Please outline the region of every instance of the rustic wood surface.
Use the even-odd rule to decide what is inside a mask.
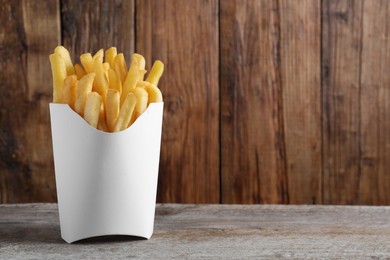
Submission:
[[[280,56],[278,60],[280,67],[281,84],[283,103],[284,136],[285,140],[285,160],[288,184],[288,202],[292,204],[320,204],[322,200],[321,188],[322,180],[322,165],[321,150],[322,146],[321,133],[321,71],[320,67],[321,61],[321,1],[317,0],[309,1],[295,1],[284,0],[279,2],[280,32]]]
[[[231,0],[221,2],[221,101],[222,201],[228,203],[250,202],[255,203],[321,203],[321,157],[320,46],[320,1],[301,1],[297,2],[285,1],[245,1]]]
[[[43,3],[35,1],[2,1],[0,9],[0,19],[2,26],[0,26],[0,86],[0,203],[17,202],[56,201],[53,163],[48,103],[52,100],[51,72],[48,56],[60,42],[59,1],[48,1]]]
[[[159,59],[165,62],[165,72],[159,84],[164,95],[164,115],[160,164],[158,195],[158,202],[211,203],[218,203],[220,199],[219,192],[219,116],[218,27],[218,1],[214,0],[205,1],[201,0],[192,1],[172,0],[161,1],[145,0],[136,1],[137,14],[136,51],[145,54],[149,68],[154,60]]]
[[[147,240],[123,236],[110,236],[84,240],[69,245],[60,238],[60,230],[56,204],[21,204],[17,205],[0,205],[0,259],[107,259],[130,258],[161,259],[253,259],[288,258],[301,259],[305,258],[316,259],[388,259],[390,255],[390,207],[346,206],[319,206],[253,205],[219,205],[163,204],[157,206],[154,233],[151,239]]]
[[[148,70],[153,59],[161,59],[166,64],[166,69],[160,85],[164,94],[165,104],[158,195],[158,202],[215,203],[274,203],[390,205],[390,75],[387,71],[390,66],[389,34],[390,22],[390,2],[386,0],[371,1],[357,0],[302,0],[298,1],[278,0],[198,0],[192,1],[170,0],[100,0],[86,1],[64,0],[39,1],[29,0],[3,0],[0,6],[0,75],[0,203],[41,202],[55,202],[56,198],[48,103],[52,100],[52,81],[48,57],[58,43],[65,45],[76,62],[81,53],[114,46],[125,53],[128,63],[130,54],[135,50],[146,56]]]
[[[221,1],[220,7],[221,39],[221,154],[221,169],[222,203],[239,203],[243,201],[251,203],[288,203],[287,171],[285,161],[286,156],[284,134],[281,81],[280,54],[280,34],[278,6],[274,1],[246,1],[244,5],[240,0]]]
[[[135,41],[134,32],[134,0],[108,0],[89,1],[67,0],[61,0],[61,16],[62,38],[62,43],[70,52],[73,59],[79,63],[79,56],[84,53],[89,52],[94,53],[102,48],[106,49],[113,46],[117,47],[118,53],[123,52],[128,65],[130,61],[130,54],[134,52],[134,45]]]
[[[359,204],[358,194],[360,173],[359,161],[360,155],[360,87],[362,38],[363,1],[323,1],[323,42],[322,46],[323,60],[322,67],[323,107],[324,111],[323,116],[323,169],[324,173],[323,188],[323,202],[329,204],[335,203],[348,204]]]
[[[361,203],[370,204],[390,204],[390,97],[390,75],[389,71],[390,63],[390,33],[389,29],[390,21],[390,1],[364,1],[364,11],[362,43],[364,47],[362,50],[361,93],[361,144],[360,177],[358,185],[359,189],[358,197],[361,196]],[[382,28],[381,24],[386,26]]]

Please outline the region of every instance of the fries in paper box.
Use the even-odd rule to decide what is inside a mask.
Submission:
[[[94,55],[87,53],[80,56],[80,64],[73,65],[68,51],[62,46],[58,46],[50,56],[53,80],[53,101],[50,108],[57,193],[62,237],[69,243],[89,237],[105,235],[131,235],[150,238],[153,232],[154,217],[161,136],[163,105],[161,92],[157,86],[165,65],[160,61],[156,60],[145,80],[145,58],[139,54],[132,54],[130,68],[128,70],[123,53],[118,54],[115,46],[106,50],[101,49]]]

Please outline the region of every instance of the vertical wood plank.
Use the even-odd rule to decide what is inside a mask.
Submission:
[[[221,90],[221,129],[222,203],[288,203],[286,157],[282,100],[283,102],[280,40],[280,16],[278,2],[265,0],[261,1],[254,0],[250,1],[229,0],[220,2]]]
[[[363,11],[363,1],[335,0],[323,1],[322,53],[323,57],[322,70],[323,96],[323,139],[324,143],[323,150],[323,203],[328,204],[356,204],[360,201],[357,196],[359,180],[360,135],[360,95],[361,43]]]
[[[388,205],[390,202],[390,94],[390,75],[389,71],[390,65],[390,2],[385,0],[379,1],[364,1],[363,36],[361,87],[361,178],[359,182],[358,202],[362,204],[379,205]]]
[[[136,33],[137,37],[136,51],[146,56],[149,69],[153,60],[160,59],[166,64],[165,73],[159,84],[164,95],[165,102],[158,193],[158,202],[205,203],[219,203],[219,119],[218,60],[219,56],[218,39],[218,0],[203,1],[199,0],[191,1],[172,0],[156,1],[136,1]]]
[[[130,54],[134,52],[134,44],[135,40],[134,31],[134,0],[105,0],[89,1],[67,0],[61,0],[61,16],[63,45],[68,48],[72,57],[78,62],[81,54],[87,52],[95,52],[101,48],[106,49],[113,46],[117,47],[118,53],[123,52],[128,63],[130,59]]]
[[[321,111],[321,78],[320,74],[321,62],[321,5],[319,0],[306,0],[296,1],[280,0],[280,48],[281,82],[282,87],[286,158],[288,182],[288,189],[289,203],[296,204],[314,204],[322,202],[321,187],[322,176],[321,172],[322,168]]]
[[[52,98],[52,85],[50,67],[48,55],[60,41],[59,20],[59,1],[53,1],[39,2],[30,0],[22,1],[3,1],[0,10],[0,19],[2,25],[0,29],[0,153],[0,203],[37,202],[54,202],[56,198],[54,177],[50,126],[48,105]]]

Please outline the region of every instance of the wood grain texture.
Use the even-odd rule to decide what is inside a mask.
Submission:
[[[321,76],[320,72],[321,64],[321,5],[319,0],[295,1],[284,0],[279,2],[280,32],[280,52],[281,80],[283,103],[283,111],[285,146],[285,159],[288,184],[288,193],[289,203],[296,204],[320,204],[322,200],[321,190],[322,174],[322,164],[321,116]]]
[[[130,61],[130,56],[134,51],[134,44],[135,40],[134,31],[134,0],[101,0],[89,1],[67,0],[61,0],[61,15],[62,37],[63,45],[68,48],[72,58],[78,62],[81,54],[88,52],[93,53],[102,48],[106,49],[113,46],[117,47],[118,53],[124,53],[128,65]]]
[[[275,1],[243,1],[230,0],[220,2],[220,8],[221,82],[221,157],[222,203],[288,203],[287,178],[285,159],[285,141],[284,136],[281,86],[279,9]]]
[[[219,113],[218,60],[219,56],[218,39],[218,1],[214,0],[202,1],[198,0],[194,1],[168,0],[165,1],[136,1],[137,16],[136,23],[136,51],[145,55],[149,70],[153,60],[160,59],[165,63],[165,72],[159,85],[164,95],[164,115],[158,193],[158,202],[204,203],[219,203]]]
[[[150,240],[138,239],[134,237],[116,236],[102,237],[83,241],[69,245],[60,238],[57,204],[31,204],[29,205],[0,205],[0,249],[1,257],[7,259],[82,259],[86,258],[101,259],[135,258],[158,259],[278,259],[282,258],[311,259],[387,259],[390,254],[389,242],[390,238],[390,207],[312,206],[256,205],[157,205],[154,234]]]
[[[0,29],[0,161],[0,203],[55,201],[55,185],[53,171],[53,163],[51,137],[48,105],[52,98],[52,88],[50,67],[48,59],[48,55],[59,42],[60,37],[59,22],[59,1],[40,2],[27,0],[23,1],[3,1],[0,10],[0,19],[2,25]]]
[[[322,55],[323,59],[322,65],[323,101],[323,155],[324,159],[323,166],[323,203],[328,204],[359,204],[358,192],[360,166],[360,85],[362,38],[363,1],[323,1]]]
[[[361,87],[361,164],[360,178],[358,185],[358,195],[359,203],[378,205],[390,204],[390,103],[390,75],[389,71],[390,65],[390,1],[365,1],[364,6],[362,50]]]

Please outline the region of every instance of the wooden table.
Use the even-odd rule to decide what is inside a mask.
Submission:
[[[159,258],[163,259],[174,258],[233,259],[244,258],[342,258],[351,259],[376,257],[390,259],[390,207],[344,206],[295,206],[273,205],[211,205],[165,204],[157,206],[154,236],[149,240],[123,236],[105,237],[86,240],[72,244],[65,243],[60,237],[60,231],[57,204],[16,204],[12,205],[0,205],[0,259],[22,258],[43,259],[67,258],[71,259],[94,258],[103,259],[126,258]]]

